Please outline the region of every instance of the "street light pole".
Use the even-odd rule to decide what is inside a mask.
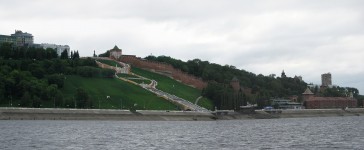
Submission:
[[[120,108],[121,110],[122,108],[122,99],[120,99],[120,105],[121,103]]]

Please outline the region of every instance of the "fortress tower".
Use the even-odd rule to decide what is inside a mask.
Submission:
[[[235,77],[230,81],[230,84],[236,93],[237,92],[240,90],[240,84],[239,80]]]
[[[108,56],[112,59],[116,59],[116,60],[120,59],[120,58],[122,55],[122,50],[120,49],[115,45],[113,49],[110,50],[110,56]]]
[[[313,94],[310,89],[309,90],[308,86],[304,92],[303,94],[302,92],[303,100],[306,101],[310,99],[314,96],[314,92]]]

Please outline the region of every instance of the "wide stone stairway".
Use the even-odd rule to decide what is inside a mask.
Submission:
[[[181,106],[183,110],[187,110],[203,112],[210,112],[207,109],[192,103],[192,102],[176,96],[172,94],[162,91],[156,88],[157,84],[158,85],[157,81],[150,79],[148,79],[152,81],[151,82],[149,85],[142,84],[138,84],[138,85],[147,90],[159,96],[169,100],[172,102]],[[124,67],[116,67],[107,65],[97,61],[99,67],[103,68],[107,68],[115,70],[118,73],[122,73],[129,74],[130,72],[130,65],[124,63],[118,62]],[[133,74],[134,75],[147,79],[148,78],[143,77],[139,75]],[[118,79],[127,80],[129,80],[124,78],[118,77]]]
[[[185,107],[187,109],[185,110],[198,111],[207,112],[210,110],[207,110],[207,109],[192,103],[189,101],[184,99],[160,90],[156,88],[157,84],[158,83],[154,80],[152,80],[151,86],[144,87],[148,90],[156,94],[157,95],[168,99]]]

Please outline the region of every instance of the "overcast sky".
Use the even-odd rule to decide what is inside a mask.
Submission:
[[[98,55],[102,53],[116,45],[123,50],[123,54],[130,54],[144,57],[152,54],[156,56],[163,55],[169,56],[186,61],[196,58],[223,65],[229,64],[256,74],[268,75],[273,73],[280,75],[283,69],[288,76],[301,75],[307,83],[321,84],[321,74],[331,72],[334,85],[357,87],[362,95],[364,91],[364,0],[249,0],[107,0],[64,0],[60,1],[44,0],[0,0],[0,34],[9,35],[13,33],[15,29],[33,34],[36,43],[51,43],[69,45],[72,50],[78,50],[81,56],[92,56],[94,49]]]

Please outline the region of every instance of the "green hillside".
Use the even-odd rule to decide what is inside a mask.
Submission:
[[[121,67],[119,66],[121,65],[116,62],[112,60],[108,60],[98,59],[100,60],[96,60],[100,62],[108,65],[116,67],[115,66]]]
[[[136,109],[141,110],[145,109],[156,110],[175,110],[176,106],[162,98],[158,97],[152,93],[143,89],[141,87],[113,78],[88,78],[77,76],[71,75],[73,76],[66,76],[64,87],[62,91],[66,100],[65,105],[67,107],[74,107],[74,103],[73,98],[76,92],[77,88],[81,88],[85,90],[88,94],[90,98],[90,103],[91,108],[112,109],[120,109],[122,104],[123,109],[128,109],[136,104],[137,104]],[[110,96],[109,100],[106,96]]]
[[[132,72],[136,74],[150,79],[155,80],[159,83],[158,84],[157,88],[163,91],[177,96],[185,99],[195,104],[195,100],[200,96],[201,96],[202,91],[184,84],[175,80],[165,76],[135,67],[132,67]],[[199,105],[208,109],[211,110],[213,109],[213,104],[210,100],[206,98],[202,98],[199,102],[198,105]],[[131,80],[138,83],[144,83],[148,84],[151,82],[147,80],[142,80],[134,79],[132,79],[137,77],[135,76],[123,74],[118,74],[118,76],[126,78],[130,78],[130,80]],[[97,60],[99,61],[106,64],[115,66],[116,62],[112,60]]]
[[[201,91],[195,88],[186,85],[171,78],[155,73],[149,71],[134,67],[132,67],[132,72],[134,73],[150,79],[156,80],[158,83],[157,88],[163,91],[177,96],[187,100],[195,104],[195,100],[200,96],[201,96]],[[199,105],[208,109],[211,110],[213,109],[213,104],[209,99],[203,98],[199,101],[198,105]]]

